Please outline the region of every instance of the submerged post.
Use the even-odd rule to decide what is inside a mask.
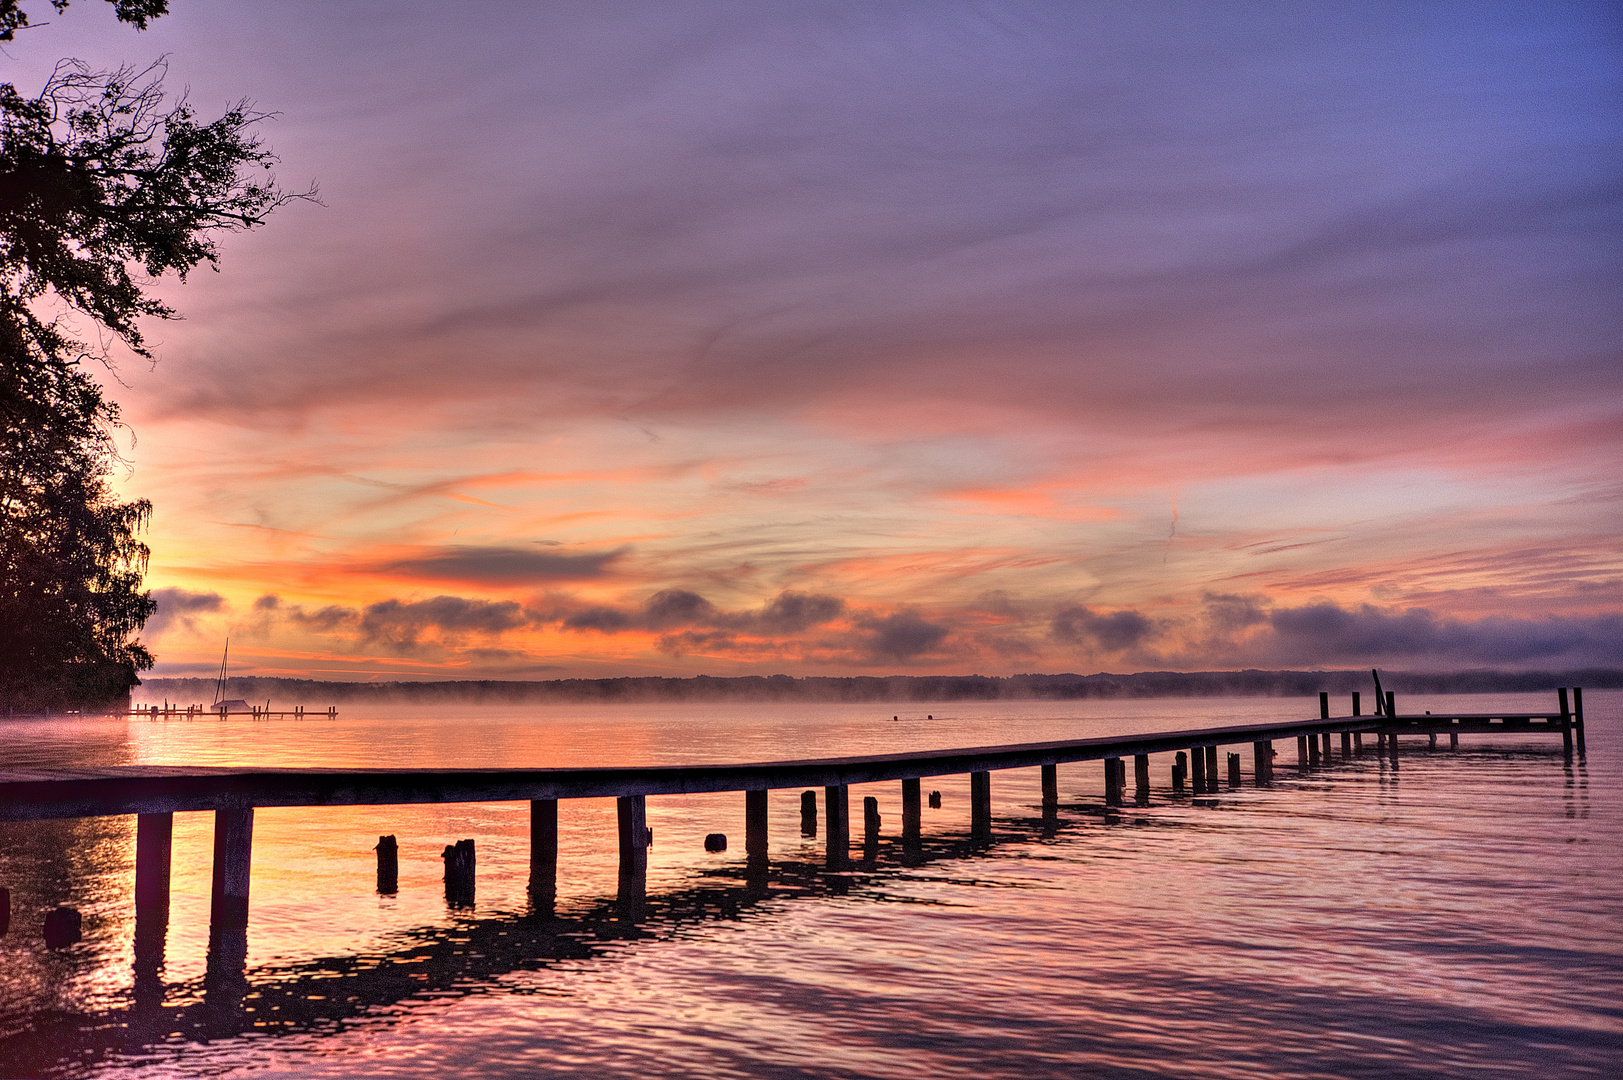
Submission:
[[[210,923],[212,931],[247,927],[252,835],[254,811],[252,807],[216,810]]]
[[[1057,764],[1043,764],[1041,768],[1042,806],[1045,810],[1058,806],[1057,777]]]
[[[1570,756],[1573,749],[1573,733],[1572,720],[1569,705],[1567,687],[1557,689],[1564,753]]]
[[[991,839],[990,773],[986,770],[970,773],[971,813],[971,834],[973,839],[984,842]]]
[[[1309,751],[1309,745],[1307,736],[1303,735],[1297,737],[1298,764],[1299,768],[1306,768],[1309,764],[1310,760]]]
[[[1231,752],[1227,754],[1228,783],[1231,788],[1241,787],[1241,763],[1240,754]]]
[[[173,820],[172,813],[137,814],[135,901],[138,936],[144,923],[166,926],[169,918]]]
[[[1344,759],[1352,756],[1352,734],[1345,731],[1341,733],[1341,753]]]
[[[531,800],[530,809],[530,868],[528,889],[532,908],[550,914],[555,908],[557,888],[558,834],[558,804],[556,799]]]
[[[902,780],[903,845],[905,850],[916,851],[921,847],[921,782],[917,777]]]
[[[1271,782],[1272,776],[1272,757],[1273,753],[1271,741],[1258,741],[1253,743],[1254,757],[1254,773],[1255,781],[1259,786]]]
[[[882,820],[879,810],[877,797],[867,795],[864,799],[864,841],[865,857],[869,859],[873,858],[877,848]]]
[[[801,798],[801,834],[806,837],[815,837],[817,832],[817,821],[816,792],[808,790],[803,792]]]
[[[1104,760],[1105,772],[1105,802],[1107,806],[1122,806],[1122,785],[1121,780],[1123,773],[1122,763],[1120,758],[1109,757]]]
[[[1149,762],[1149,754],[1140,754],[1134,756],[1135,788],[1135,803],[1140,806],[1148,805],[1150,797]]]
[[[769,792],[765,789],[745,791],[746,840],[745,844],[747,862],[765,864],[768,856],[769,808]]]
[[[1207,793],[1217,794],[1219,782],[1218,759],[1218,749],[1216,745],[1206,747],[1206,767]]]
[[[1185,780],[1188,768],[1186,751],[1177,751],[1172,771],[1173,794],[1182,794],[1184,790]]]
[[[618,898],[626,917],[633,921],[641,917],[646,896],[648,832],[646,821],[645,797],[641,795],[617,797],[617,808],[619,859]]]
[[[1577,748],[1581,756],[1586,754],[1584,715],[1582,700],[1582,688],[1574,686],[1572,690],[1573,700],[1573,709]]]
[[[832,870],[843,870],[847,866],[849,853],[848,810],[848,787],[843,785],[825,787],[826,847],[826,866]]]
[[[381,835],[375,849],[377,858],[376,877],[376,891],[381,895],[395,895],[398,891],[398,845],[395,835]]]
[[[1196,746],[1191,748],[1189,757],[1191,770],[1191,786],[1193,794],[1202,794],[1206,791],[1205,772],[1206,755],[1203,747]]]

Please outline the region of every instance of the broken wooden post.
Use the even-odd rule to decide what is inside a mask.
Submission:
[[[1140,806],[1145,806],[1150,803],[1149,754],[1139,754],[1134,756],[1135,803]]]
[[[877,797],[867,795],[864,799],[864,845],[867,857],[872,858],[872,849],[876,848],[880,834],[881,820]]]
[[[1105,773],[1105,805],[1110,806],[1122,806],[1122,778],[1124,770],[1120,758],[1106,757],[1104,761]]]
[[[1341,733],[1341,753],[1343,758],[1347,758],[1352,756],[1352,733],[1345,731]]]
[[[647,825],[645,795],[617,797],[617,825],[619,857],[617,898],[625,918],[630,921],[636,921],[642,917],[645,905],[649,832]]]
[[[808,790],[803,792],[801,798],[801,832],[804,837],[815,837],[817,833],[817,815],[816,792]]]
[[[1320,710],[1320,718],[1326,720],[1330,718],[1329,701],[1329,693],[1322,690],[1319,694]]]
[[[1308,739],[1306,735],[1297,737],[1298,763],[1298,767],[1305,769],[1309,763],[1309,758]]]
[[[1191,786],[1193,794],[1201,794],[1205,792],[1205,763],[1206,759],[1204,748],[1196,746],[1190,749]]]
[[[970,773],[971,821],[971,834],[973,839],[984,842],[991,839],[991,820],[990,775],[988,771],[978,771]]]
[[[532,909],[543,914],[551,914],[555,908],[557,892],[558,848],[558,801],[554,799],[537,799],[530,802],[530,859],[528,891]]]
[[[1362,736],[1363,732],[1353,732],[1353,746],[1355,754],[1361,755],[1363,751]]]
[[[825,801],[826,867],[831,870],[844,870],[848,864],[849,842],[848,790],[847,785],[825,786]]]
[[[727,838],[725,833],[710,833],[705,836],[703,843],[704,850],[713,853],[720,853],[727,851]]]
[[[1325,731],[1322,735],[1322,758],[1328,764],[1332,757],[1332,733]]]
[[[1386,713],[1389,719],[1397,716],[1395,708],[1395,691],[1385,691]]]
[[[768,856],[769,792],[765,789],[745,791],[746,841],[745,846],[747,863],[765,865]]]
[[[376,891],[381,895],[392,895],[398,893],[398,847],[396,837],[392,835],[380,835],[379,840],[375,847],[377,861],[376,872]]]
[[[1352,715],[1356,717],[1361,715],[1361,696],[1360,692],[1355,691],[1351,693],[1352,709]]]
[[[448,904],[454,907],[472,907],[475,898],[476,870],[475,845],[473,839],[464,839],[443,848],[445,898]]]
[[[1437,735],[1434,733],[1428,733],[1428,749],[1435,749],[1437,745]]]
[[[1308,761],[1309,766],[1318,766],[1320,762],[1319,739],[1318,734],[1311,734],[1307,737]]]
[[[214,841],[210,924],[212,931],[245,928],[248,922],[248,914],[252,835],[254,808],[216,809]]]
[[[1188,769],[1186,752],[1177,750],[1172,770],[1173,791],[1175,795],[1183,794]]]
[[[70,907],[59,906],[46,914],[43,926],[43,937],[48,948],[53,949],[62,948],[80,941],[82,936],[82,917],[78,910]]]
[[[1228,784],[1232,789],[1241,786],[1241,761],[1239,753],[1229,752],[1227,756]]]
[[[1450,750],[1457,750],[1459,743],[1458,732],[1450,732],[1449,738],[1450,740]]]
[[[1216,744],[1206,747],[1206,768],[1207,792],[1215,794],[1218,790],[1219,781],[1218,760],[1218,749]]]
[[[902,780],[903,845],[905,850],[916,851],[921,847],[921,783],[917,777]]]
[[[1042,805],[1045,809],[1057,807],[1058,803],[1057,780],[1057,764],[1043,764],[1041,768]]]
[[[1268,741],[1258,741],[1253,743],[1254,757],[1254,780],[1259,786],[1270,782],[1272,777],[1272,743]]]

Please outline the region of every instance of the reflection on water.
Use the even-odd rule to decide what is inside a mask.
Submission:
[[[176,815],[174,901],[168,928],[134,918],[132,818],[0,825],[0,879],[18,898],[12,933],[0,939],[0,1076],[102,1074],[847,1076],[1150,1076],[1605,1075],[1623,1053],[1621,909],[1612,881],[1622,858],[1617,804],[1622,695],[1589,694],[1588,757],[1565,761],[1551,740],[1467,741],[1456,751],[1407,743],[1396,759],[1369,746],[1300,772],[1283,745],[1275,783],[1172,798],[1170,756],[1153,760],[1150,805],[1105,808],[1101,765],[1061,767],[1058,805],[1043,803],[1037,769],[992,774],[992,842],[971,839],[968,777],[933,778],[942,806],[925,810],[919,848],[903,847],[899,784],[852,788],[849,799],[883,821],[877,841],[854,835],[850,870],[828,873],[818,839],[803,836],[800,792],[773,793],[767,867],[742,852],[743,795],[649,799],[646,816],[656,839],[640,890],[618,880],[613,800],[562,805],[556,915],[533,912],[527,900],[528,806],[263,809],[256,818],[251,923],[246,933],[208,935],[209,815]],[[933,745],[1098,733],[1097,726],[1182,727],[1235,715],[1293,715],[1302,702],[1148,702],[964,708]],[[759,719],[733,715],[695,738],[692,707],[600,735],[605,746],[638,742],[649,757],[752,742]],[[479,717],[512,752],[568,758],[592,738],[562,722]],[[123,748],[95,731],[96,755],[219,754],[220,731],[146,733],[132,724]],[[874,738],[860,716],[835,711],[782,719],[784,748]],[[60,902],[86,912],[86,941],[51,954],[37,940],[38,914]],[[477,893],[447,903],[441,850],[477,837]],[[289,723],[251,729],[268,758],[293,759],[301,742],[337,738]],[[377,837],[399,837],[397,893],[378,893]],[[704,835],[734,833],[731,853],[705,853]],[[385,719],[352,730],[376,743]]]

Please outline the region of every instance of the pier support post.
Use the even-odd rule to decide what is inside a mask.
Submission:
[[[921,781],[917,777],[902,780],[902,799],[903,845],[906,851],[918,851],[921,847]]]
[[[1240,754],[1231,752],[1227,754],[1228,783],[1231,788],[1238,788],[1241,784],[1241,763]]]
[[[1319,737],[1316,733],[1307,736],[1308,762],[1309,766],[1318,766],[1321,760],[1320,755]]]
[[[1457,750],[1459,745],[1459,738],[1457,732],[1450,732],[1449,736],[1450,742],[1450,750]]]
[[[167,927],[169,921],[173,815],[169,813],[137,814],[134,955],[134,971],[137,1000],[144,1005],[154,1004],[162,1000],[163,985],[160,973],[164,965]],[[0,919],[0,934],[9,918],[8,910]]]
[[[1361,696],[1360,692],[1355,691],[1351,693],[1352,711],[1352,715],[1356,717],[1361,715]]]
[[[543,799],[530,802],[530,863],[528,888],[532,909],[545,914],[554,913],[557,892],[558,832],[558,802],[554,799]]]
[[[973,839],[979,842],[985,842],[991,840],[991,813],[990,774],[987,770],[970,773],[971,813],[971,834]]]
[[[1355,732],[1352,737],[1353,739],[1353,746],[1355,754],[1361,755],[1363,751],[1362,732]]]
[[[646,823],[645,795],[617,797],[619,857],[618,900],[625,916],[630,922],[642,918],[646,897],[648,831]]]
[[[1149,755],[1145,754],[1134,755],[1135,803],[1140,806],[1148,806],[1150,798]]]
[[[1341,732],[1341,754],[1344,759],[1352,756],[1352,737],[1351,732]]]
[[[1584,716],[1582,700],[1582,688],[1574,686],[1572,690],[1573,700],[1573,710],[1577,750],[1580,756],[1586,756]]]
[[[1218,759],[1218,749],[1216,745],[1206,747],[1206,770],[1207,792],[1213,794],[1217,793],[1219,782]]]
[[[866,859],[871,860],[875,857],[878,843],[882,819],[878,806],[878,798],[867,795],[864,799],[864,854]]]
[[[825,786],[825,801],[826,867],[831,870],[844,870],[848,864],[849,849],[848,800],[848,785]]]
[[[248,916],[252,834],[254,808],[216,809],[213,862],[210,931],[243,928],[247,926]]]
[[[1385,691],[1385,698],[1386,710],[1388,718],[1395,718],[1397,715],[1395,707],[1395,691]]]
[[[1328,692],[1321,691],[1319,694],[1320,710],[1320,719],[1330,719],[1329,702],[1329,696]]]
[[[1437,744],[1437,737],[1436,733],[1428,733],[1428,749],[1435,749]]]
[[[817,813],[816,792],[808,790],[803,792],[801,798],[801,832],[803,837],[815,837],[817,833]]]
[[[376,891],[381,895],[395,895],[398,891],[398,845],[395,835],[381,835],[374,849],[377,857],[376,880]]]
[[[1563,687],[1557,690],[1563,743],[1563,752],[1570,757],[1573,749],[1573,728],[1567,688]]]
[[[745,848],[748,863],[765,865],[768,858],[769,823],[769,792],[765,789],[745,791]]]
[[[1259,786],[1270,783],[1272,779],[1272,757],[1273,753],[1271,741],[1258,741],[1253,743],[1254,757],[1254,775],[1255,781]]]
[[[1309,754],[1308,739],[1306,735],[1297,737],[1298,767],[1305,769],[1309,763]]]
[[[1058,806],[1057,777],[1057,764],[1043,764],[1041,769],[1042,805],[1045,811]]]
[[[1122,806],[1122,778],[1124,770],[1121,759],[1112,757],[1104,759],[1105,773],[1105,802],[1107,806]]]
[[[1172,779],[1173,791],[1175,795],[1181,795],[1184,791],[1185,782],[1188,767],[1186,751],[1177,751],[1172,771]]]
[[[1193,794],[1202,794],[1206,791],[1205,772],[1206,755],[1203,747],[1196,746],[1190,749],[1191,785]]]

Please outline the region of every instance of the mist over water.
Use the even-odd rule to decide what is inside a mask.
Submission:
[[[0,824],[0,883],[13,891],[12,931],[0,940],[0,1075],[1015,1077],[1130,1076],[1230,1077],[1612,1075],[1623,1050],[1623,903],[1614,882],[1623,858],[1623,692],[1587,694],[1588,758],[1565,763],[1555,738],[1465,736],[1456,753],[1410,738],[1396,768],[1372,751],[1298,776],[1293,746],[1281,741],[1275,785],[1242,787],[1195,799],[1170,797],[1169,754],[1152,758],[1152,805],[1105,812],[1100,763],[1060,766],[1060,815],[1044,826],[1037,769],[993,773],[994,844],[970,845],[968,776],[925,778],[943,806],[924,810],[925,859],[912,866],[900,857],[900,785],[853,786],[856,842],[863,796],[879,798],[884,839],[871,862],[855,844],[851,872],[824,873],[822,838],[800,836],[798,790],[771,793],[771,877],[763,889],[744,874],[742,794],[650,798],[649,917],[634,925],[618,917],[613,800],[562,802],[557,919],[532,917],[527,906],[528,806],[517,804],[261,809],[256,813],[245,985],[226,995],[207,976],[212,814],[176,814],[171,917],[157,998],[132,975],[134,818]],[[137,764],[504,767],[756,761],[1031,741],[1305,717],[1318,709],[1302,698],[846,705],[772,703],[344,711],[336,721],[108,720],[1,724],[0,766]],[[479,846],[474,906],[449,907],[441,879],[443,845],[471,836]],[[1548,709],[1553,694],[1402,699],[1403,710]],[[43,912],[60,903],[84,911],[85,941],[54,954],[39,939]],[[399,894],[376,894],[372,845],[386,832],[400,837]],[[702,850],[708,832],[729,833],[727,853]]]

